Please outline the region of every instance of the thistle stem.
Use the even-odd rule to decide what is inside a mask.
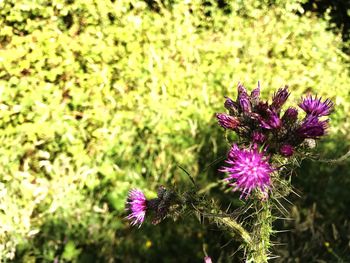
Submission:
[[[234,235],[235,237],[238,235],[240,239],[244,242],[246,246],[250,247],[251,245],[252,239],[250,235],[247,230],[245,230],[243,226],[230,216],[225,214],[219,209],[211,208],[211,211],[207,213],[200,210],[193,203],[192,206],[196,211],[201,213],[203,216],[207,217],[212,221],[218,224],[219,227],[223,228],[223,230],[227,231]],[[211,213],[214,209],[215,213]]]
[[[252,239],[248,232],[237,222],[233,219],[229,217],[216,217],[215,220],[216,221],[221,225],[225,226],[226,227],[232,232],[239,235],[242,240],[247,244],[245,245],[251,246]]]
[[[270,201],[266,200],[266,201],[262,202],[258,205],[260,209],[259,209],[257,214],[256,221],[252,236],[253,240],[248,247],[248,251],[247,262],[264,263],[268,262],[269,254],[269,249],[271,245],[270,242],[270,237],[272,230],[272,224],[271,205]]]

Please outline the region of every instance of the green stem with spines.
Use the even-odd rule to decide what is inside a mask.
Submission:
[[[269,200],[265,200],[256,205],[259,207],[256,218],[255,225],[253,229],[252,237],[252,241],[248,247],[247,262],[264,263],[268,262],[269,254],[269,250],[271,246],[270,238],[272,231],[272,222],[273,220],[271,212],[271,203]]]

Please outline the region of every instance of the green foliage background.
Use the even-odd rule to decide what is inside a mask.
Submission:
[[[303,93],[311,92],[331,98],[336,104],[328,139],[318,149],[321,156],[332,157],[342,155],[350,145],[350,119],[349,57],[341,51],[341,37],[327,30],[328,22],[303,12],[298,2],[290,0],[262,1],[253,0],[235,1],[220,9],[214,1],[175,1],[149,6],[144,1],[38,0],[1,1],[0,6],[0,257],[2,261],[33,262],[111,262],[122,260],[126,262],[152,261],[176,262],[178,253],[183,255],[183,262],[202,261],[202,243],[209,244],[208,251],[217,258],[229,256],[220,250],[220,243],[226,240],[216,232],[212,233],[194,220],[167,221],[156,227],[145,223],[140,230],[130,228],[125,220],[124,204],[127,191],[133,187],[142,188],[150,198],[159,184],[182,186],[190,183],[177,165],[184,167],[204,186],[221,178],[214,168],[205,173],[199,173],[212,161],[225,154],[224,132],[215,124],[214,112],[223,111],[223,95],[235,97],[238,80],[252,89],[260,79],[265,97],[284,84],[288,84],[292,92],[290,102],[295,104]],[[301,194],[289,208],[297,220],[286,227],[301,230],[304,240],[292,234],[283,238],[294,241],[277,251],[284,258],[333,259],[346,255],[348,237],[339,235],[350,227],[345,224],[349,200],[344,187],[349,187],[349,161],[332,167],[315,165],[310,162],[301,167],[295,182]],[[318,244],[309,238],[314,229],[315,219],[322,218],[317,224],[323,234]],[[229,193],[221,196],[227,201],[234,201],[236,196]],[[332,251],[325,250],[323,242],[329,242]],[[308,220],[314,206],[317,215]],[[333,231],[338,231],[338,238],[334,236]]]

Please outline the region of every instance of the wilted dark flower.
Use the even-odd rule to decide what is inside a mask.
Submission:
[[[293,155],[294,151],[294,150],[293,146],[292,146],[288,144],[285,144],[281,146],[280,151],[281,155],[286,156],[284,157],[289,157]]]
[[[330,114],[333,109],[333,103],[328,99],[327,99],[323,102],[321,102],[321,96],[318,100],[316,95],[314,99],[312,96],[307,96],[309,97],[304,98],[302,102],[298,104],[301,109],[302,109],[308,114],[319,117],[320,116],[326,116]]]
[[[252,135],[252,141],[255,143],[257,143],[261,144],[265,142],[266,138],[266,137],[263,133],[256,131],[254,131]]]
[[[273,96],[272,103],[272,105],[271,105],[274,110],[279,111],[288,98],[290,94],[288,91],[288,87],[286,85],[284,88],[280,88]]]
[[[235,129],[239,124],[239,120],[236,118],[226,114],[221,113],[217,113],[216,116],[220,125],[221,126],[226,129]]]
[[[127,202],[127,209],[130,213],[127,217],[127,219],[131,220],[131,225],[139,225],[139,228],[143,222],[145,218],[147,207],[147,200],[145,196],[141,190],[137,189],[132,189],[134,190],[130,190],[128,195]]]
[[[221,171],[228,173],[228,177],[225,179],[230,181],[232,180],[236,181],[231,185],[235,187],[234,191],[238,190],[242,191],[241,198],[250,194],[253,189],[259,188],[266,196],[271,183],[270,175],[274,170],[269,163],[269,157],[265,156],[263,152],[259,152],[259,151],[256,145],[248,149],[239,149],[235,143],[231,149],[229,153],[228,158],[225,162],[229,165],[221,168]]]
[[[161,222],[167,215],[170,207],[175,197],[175,193],[171,190],[166,189],[164,186],[160,186],[157,193],[158,197],[149,201],[149,206],[155,213],[154,212],[154,217],[151,223],[155,225]]]
[[[284,114],[282,118],[282,120],[284,123],[291,122],[295,122],[297,120],[298,114],[298,110],[293,107],[291,107],[287,109]]]
[[[302,138],[317,138],[326,134],[326,130],[328,127],[328,120],[322,121],[321,121],[316,117],[311,115],[307,117],[306,117],[299,128],[295,132]]]

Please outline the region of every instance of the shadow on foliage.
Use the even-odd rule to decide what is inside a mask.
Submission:
[[[348,215],[350,204],[349,194],[350,184],[350,159],[346,159],[345,161],[337,163],[320,162],[316,160],[306,160],[302,162],[301,167],[297,169],[296,176],[292,179],[294,188],[300,194],[300,198],[291,194],[290,199],[293,204],[288,207],[293,221],[279,221],[276,228],[291,230],[286,233],[280,233],[276,236],[277,242],[285,244],[276,248],[276,253],[282,257],[275,262],[322,262],[349,262],[349,242],[350,224]],[[346,138],[331,136],[333,137],[321,143],[317,149],[321,156],[327,156],[326,158],[335,159],[340,157],[349,151],[350,145],[344,144]]]
[[[331,18],[331,24],[329,25],[330,29],[337,32],[341,32],[344,43],[350,41],[350,1],[346,0],[335,0],[331,1],[325,0],[308,0],[303,5],[304,10],[315,12],[319,17],[323,17],[328,11]],[[344,49],[345,52],[348,53],[350,52],[350,48],[347,44]]]

